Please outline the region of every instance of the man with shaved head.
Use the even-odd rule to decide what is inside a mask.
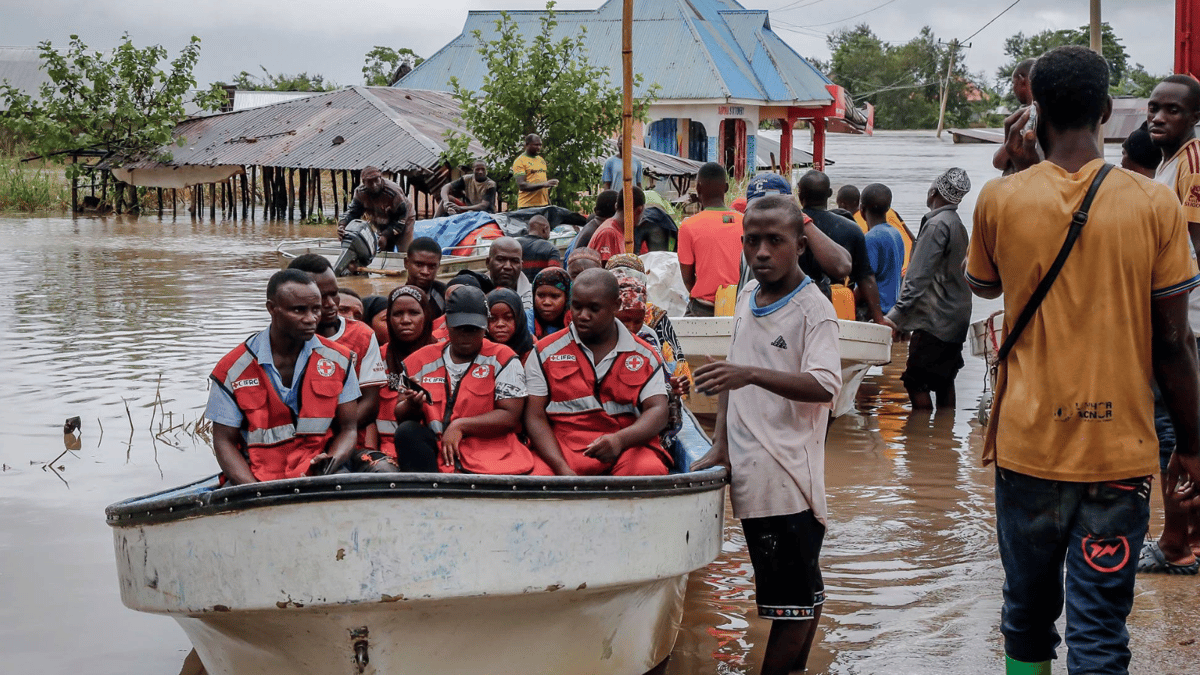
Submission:
[[[506,288],[516,291],[527,308],[532,306],[532,283],[522,272],[524,257],[522,244],[515,238],[504,236],[493,240],[486,261],[488,276],[496,288]]]
[[[383,177],[381,170],[370,165],[361,171],[361,183],[353,192],[351,205],[338,221],[338,238],[344,237],[346,227],[351,220],[362,219],[371,222],[379,234],[379,251],[405,250],[412,239],[412,229],[416,219],[416,215],[411,203],[398,184]]]
[[[590,268],[576,277],[571,290],[571,325],[540,340],[526,362],[526,386],[529,396],[525,411],[525,426],[532,447],[557,475],[666,475],[671,460],[658,438],[668,421],[668,401],[662,360],[652,347],[629,332],[616,316],[620,306],[618,280],[608,271]]]
[[[842,185],[837,192],[836,199],[837,209],[831,211],[846,218],[853,219],[860,208],[861,193],[857,187],[853,185]]]
[[[852,221],[832,213],[828,209],[828,201],[832,195],[829,178],[825,173],[813,170],[802,176],[798,184],[799,200],[804,212],[821,231],[850,254],[852,266],[848,285],[854,285],[856,295],[866,304],[866,318],[876,323],[887,326],[897,333],[896,327],[884,314],[881,308],[876,280],[870,262],[863,231]],[[841,283],[840,279],[832,279],[836,283]]]

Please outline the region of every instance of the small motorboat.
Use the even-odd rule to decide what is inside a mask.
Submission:
[[[722,542],[725,472],[720,468],[658,477],[550,477],[443,474],[343,474],[220,488],[216,477],[112,505],[106,511],[113,534],[122,601],[132,609],[171,616],[183,627],[209,675],[280,675],[480,673],[639,675],[661,664],[671,652],[681,619],[687,575],[717,558]],[[710,446],[692,418],[688,415],[681,439],[685,469]]]
[[[889,328],[878,324],[844,320],[839,320],[839,346],[841,361],[843,386],[833,408],[834,417],[841,416],[854,409],[856,393],[871,366],[888,364],[891,360],[891,332]],[[707,358],[722,359],[727,355],[734,322],[732,317],[699,318],[695,317],[671,317],[671,321],[685,354],[694,369],[707,362]],[[708,397],[694,390],[689,397],[688,407],[697,414],[715,414],[717,409],[717,397]]]

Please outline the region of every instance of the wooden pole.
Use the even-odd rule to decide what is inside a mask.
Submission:
[[[332,194],[332,198],[333,216],[335,219],[339,217],[339,206],[337,184],[337,172],[332,170],[331,171],[331,181],[330,179]]]
[[[957,39],[950,41],[949,48],[948,61],[946,74],[943,85],[940,107],[939,117],[936,135],[940,139],[944,126],[944,120],[948,97],[948,88],[951,75],[953,69],[956,49],[958,44]]]
[[[287,198],[288,220],[293,222],[295,214],[295,177],[294,179],[295,169],[287,169]]]
[[[173,218],[177,216],[177,189],[173,188],[171,190],[171,200],[172,212]]]
[[[252,213],[250,203],[250,198],[248,186],[248,177],[244,170],[243,171],[238,180],[241,190],[242,211],[244,220],[248,213]]]
[[[308,176],[309,172],[305,169],[298,170],[298,197],[300,216],[303,221],[307,216],[308,188],[307,190]]]
[[[1090,0],[1090,20],[1089,27],[1090,49],[1103,57],[1103,50],[1101,16],[1101,0]],[[1103,152],[1105,138],[1104,129],[1104,123],[1098,126],[1098,142],[1102,154]]]
[[[163,212],[163,193],[162,188],[156,188],[157,197],[158,215],[161,216]]]
[[[634,205],[632,177],[632,128],[633,122],[632,89],[633,85],[632,44],[633,0],[623,0],[622,31],[623,110],[622,117],[623,121],[621,142],[623,173],[623,221],[625,232],[625,248],[627,252],[634,252]]]
[[[349,209],[349,201],[351,197],[351,191],[348,186],[348,172],[345,170],[342,171],[342,186],[343,190],[342,201],[342,210],[343,212]]]
[[[216,221],[216,206],[217,202],[216,187],[216,183],[209,183],[209,198],[210,220]]]
[[[318,217],[323,220],[324,216],[323,209],[323,199],[321,183],[321,174],[322,172],[319,168],[315,173],[315,182],[316,186],[315,188],[317,203],[317,207]]]
[[[257,194],[257,166],[250,166],[250,173],[249,185],[250,189],[250,212],[252,220],[257,207],[257,202],[256,198]]]

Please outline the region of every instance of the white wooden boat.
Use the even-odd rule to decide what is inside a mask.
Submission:
[[[681,619],[687,574],[715,560],[722,543],[725,470],[637,478],[492,476],[429,474],[346,474],[219,488],[215,478],[109,506],[122,600],[131,609],[171,616],[183,627],[209,675],[504,673],[638,675],[663,662],[671,651]],[[707,450],[708,442],[691,424],[685,431],[690,459]]]
[[[843,386],[833,408],[833,416],[841,416],[854,409],[856,394],[869,369],[873,366],[891,362],[891,330],[885,326],[855,321],[839,320],[839,347],[841,359]],[[727,355],[734,321],[732,317],[699,318],[694,317],[671,317],[672,324],[693,370],[707,362],[707,358],[722,359]],[[693,389],[688,402],[689,409],[698,414],[716,414],[716,397],[707,397]]]

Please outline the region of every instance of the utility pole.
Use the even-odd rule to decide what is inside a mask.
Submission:
[[[1101,0],[1090,0],[1090,49],[1103,57],[1101,15]],[[1105,124],[1099,124],[1098,142],[1102,153],[1105,142]]]
[[[942,89],[939,117],[936,136],[940,139],[944,126],[944,120],[947,106],[949,81],[953,70],[956,49],[960,46],[957,39],[953,39],[949,44],[948,63]],[[971,44],[964,45],[969,48]],[[1099,0],[1093,0],[1095,3]]]

